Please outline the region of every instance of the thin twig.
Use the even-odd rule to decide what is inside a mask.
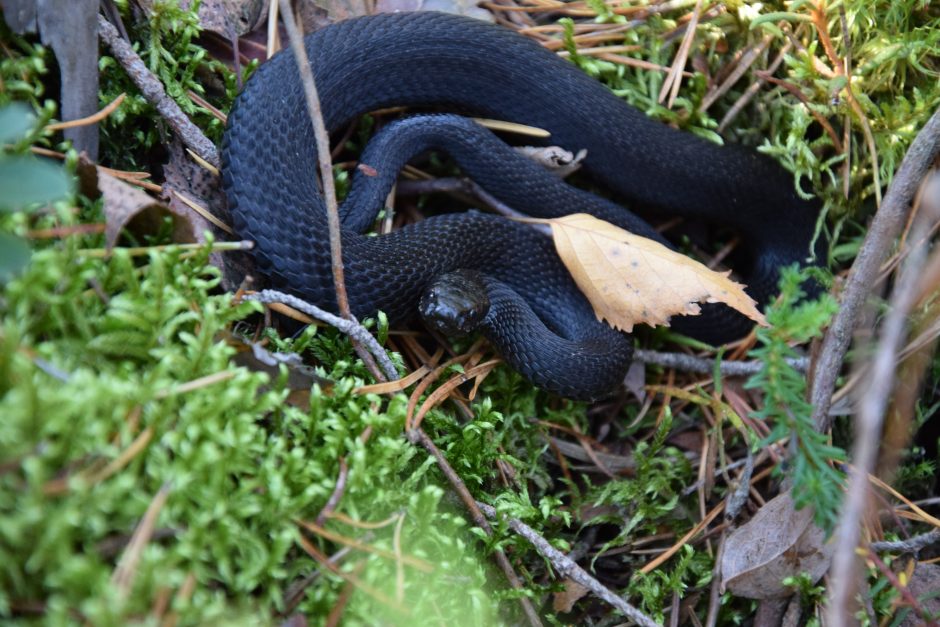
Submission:
[[[869,226],[868,233],[852,266],[844,291],[840,308],[823,341],[812,384],[811,401],[814,408],[813,419],[818,431],[828,431],[830,424],[829,411],[836,382],[865,301],[876,284],[875,278],[891,247],[901,230],[912,199],[932,162],[940,150],[940,109],[938,109],[913,141],[886,193],[884,200]]]
[[[338,309],[341,316],[350,321],[356,321],[350,310],[345,283],[340,224],[333,175],[328,133],[324,122],[318,94],[311,66],[289,0],[280,0],[280,8],[290,44],[298,66],[308,111],[315,134],[318,162],[324,202],[326,208],[331,256],[331,264]],[[378,380],[382,381],[382,375],[369,353],[354,338],[353,345],[356,352],[367,368]]]
[[[431,193],[444,193],[468,196],[481,202],[495,212],[507,218],[525,220],[530,217],[510,207],[495,197],[473,180],[465,177],[448,177],[444,178],[423,180],[406,180],[398,182],[398,193],[402,195],[415,195]],[[551,237],[550,226],[543,224],[527,223],[532,227],[544,235]]]
[[[450,465],[446,458],[430,438],[418,427],[407,432],[407,438],[414,444],[420,445],[434,457],[437,464],[469,512],[475,525],[491,536],[493,531],[481,509],[487,506],[476,503],[463,481]],[[494,557],[513,588],[522,591],[522,583],[504,552],[500,550],[494,550]],[[520,596],[519,601],[531,625],[540,627],[542,623],[528,597]]]
[[[309,115],[315,133],[317,153],[322,189],[327,213],[334,283],[339,311],[342,317],[352,319],[344,280],[344,269],[342,259],[340,226],[330,153],[328,133],[324,122],[318,94],[312,70],[303,42],[303,38],[296,24],[290,0],[279,0],[282,19],[288,35],[289,43],[299,69]]]
[[[634,353],[635,360],[647,364],[655,365],[693,373],[710,374],[714,372],[716,364],[714,359],[707,359],[679,353],[664,353],[648,350],[636,349]],[[748,376],[756,374],[764,367],[764,363],[757,361],[721,361],[718,366],[720,374],[727,376]],[[807,372],[809,365],[809,358],[795,358],[786,360],[789,365],[801,373]]]
[[[852,459],[853,464],[838,527],[835,534],[836,542],[830,575],[828,623],[836,627],[854,622],[856,592],[858,588],[859,559],[856,549],[861,540],[861,533],[870,500],[869,474],[873,472],[878,453],[886,407],[891,397],[896,377],[896,358],[907,334],[909,314],[917,302],[920,278],[928,255],[927,246],[922,244],[911,250],[897,280],[883,325],[877,350],[859,402]],[[916,234],[910,241],[919,241],[940,208],[925,202],[912,230]],[[935,181],[940,187],[940,178]]]
[[[658,625],[653,619],[628,603],[592,576],[567,556],[556,549],[544,538],[533,529],[517,519],[511,518],[507,520],[511,529],[530,542],[542,556],[548,559],[561,577],[570,579],[590,590],[593,594],[613,607],[638,624],[648,627],[654,627]],[[498,515],[496,509],[479,501],[477,505],[487,517],[496,519]]]
[[[339,457],[339,470],[333,491],[327,502],[316,517],[315,521],[317,525],[322,527],[325,523],[328,517],[333,513],[343,496],[345,488],[348,472],[348,467],[344,457]]]
[[[109,47],[114,57],[121,65],[142,94],[156,109],[161,116],[177,134],[184,144],[208,162],[217,167],[221,164],[216,147],[186,115],[173,99],[168,95],[159,79],[149,70],[144,62],[127,41],[121,37],[117,29],[103,16],[98,15],[98,35]]]
[[[398,379],[397,371],[384,349],[365,327],[356,321],[341,318],[294,296],[274,290],[263,290],[259,293],[244,295],[244,300],[254,300],[265,304],[276,303],[283,303],[336,328],[364,346],[375,358],[380,366],[384,375],[390,380]]]
[[[935,529],[928,532],[905,540],[897,541],[885,541],[873,542],[868,546],[872,551],[881,552],[889,552],[916,553],[929,546],[936,543],[940,543],[940,529]]]

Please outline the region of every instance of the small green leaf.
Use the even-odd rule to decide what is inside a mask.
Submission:
[[[30,260],[31,252],[29,247],[23,239],[8,233],[0,233],[0,284],[6,283],[16,274],[22,270]]]
[[[847,77],[843,75],[838,75],[828,81],[828,93],[835,94],[839,92],[847,85],[848,81]]]
[[[21,102],[15,102],[1,109],[0,110],[0,143],[6,144],[14,143],[23,139],[36,124],[36,117],[26,104]]]
[[[59,165],[27,156],[9,156],[0,158],[0,211],[16,211],[38,204],[46,204],[63,198],[71,194],[72,180]]]

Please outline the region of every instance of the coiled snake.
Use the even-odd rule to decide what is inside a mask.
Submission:
[[[816,203],[799,198],[790,176],[771,160],[743,148],[718,145],[650,120],[568,62],[510,30],[468,18],[431,12],[379,15],[338,22],[305,39],[328,130],[333,133],[360,114],[390,106],[434,107],[525,124],[549,130],[551,143],[575,152],[586,148],[585,172],[621,199],[648,208],[725,224],[740,232],[748,260],[741,269],[752,296],[764,303],[774,292],[781,266],[807,259],[817,213]],[[402,166],[414,155],[432,148],[451,154],[465,173],[501,201],[524,213],[547,217],[587,211],[642,235],[662,239],[644,221],[614,203],[566,184],[468,119],[453,115],[421,115],[392,124],[371,140],[361,160],[376,172],[355,174],[350,195],[341,208],[346,283],[352,312],[361,318],[383,310],[394,325],[414,317],[421,305],[430,318],[469,291],[479,306],[439,325],[466,331],[478,325],[507,362],[537,385],[571,398],[593,399],[606,394],[621,382],[632,357],[632,339],[599,321],[557,257],[550,240],[529,227],[498,216],[472,212],[434,216],[384,236],[365,236]],[[336,309],[324,205],[316,181],[315,144],[293,55],[283,51],[261,66],[236,100],[223,141],[223,181],[235,228],[241,236],[254,240],[256,265],[271,284],[331,310]],[[707,306],[704,317],[675,320],[680,329],[709,342],[727,341],[747,332],[748,323],[722,306]]]

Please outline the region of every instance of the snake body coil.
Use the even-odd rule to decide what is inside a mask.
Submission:
[[[327,129],[332,133],[362,113],[390,106],[431,106],[536,126],[551,132],[550,142],[575,152],[586,148],[585,171],[621,198],[650,208],[726,224],[741,232],[750,261],[744,275],[751,294],[761,302],[774,293],[779,267],[806,259],[817,213],[815,205],[796,196],[791,179],[776,163],[745,149],[716,145],[650,120],[575,67],[527,39],[504,28],[461,17],[436,13],[378,15],[336,23],[306,38],[306,47],[315,75]],[[470,121],[453,115],[426,115],[400,121],[373,138],[361,159],[378,173],[375,177],[356,172],[350,196],[341,208],[346,284],[353,313],[362,318],[384,310],[394,325],[413,317],[423,296],[434,293],[438,282],[455,273],[470,273],[485,293],[490,307],[481,313],[481,329],[511,365],[542,387],[573,398],[597,398],[621,382],[633,352],[630,338],[600,323],[558,259],[549,240],[526,225],[475,212],[437,216],[377,238],[361,234],[371,225],[400,169],[413,155],[432,148],[448,152],[467,174],[502,202],[526,213],[547,217],[587,211],[643,235],[660,238],[645,222],[615,204],[565,184]],[[292,292],[325,308],[336,310],[324,205],[316,181],[315,142],[293,56],[284,51],[260,67],[235,102],[223,143],[223,177],[233,222],[240,235],[256,241],[255,261],[272,286]],[[746,332],[747,324],[721,307],[710,307],[703,320],[682,319],[681,329],[708,341],[725,341]]]

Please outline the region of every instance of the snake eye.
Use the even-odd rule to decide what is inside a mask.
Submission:
[[[438,276],[426,289],[419,302],[419,312],[426,324],[448,336],[466,335],[476,330],[489,311],[490,303],[483,280],[479,273],[469,270],[459,270]]]

